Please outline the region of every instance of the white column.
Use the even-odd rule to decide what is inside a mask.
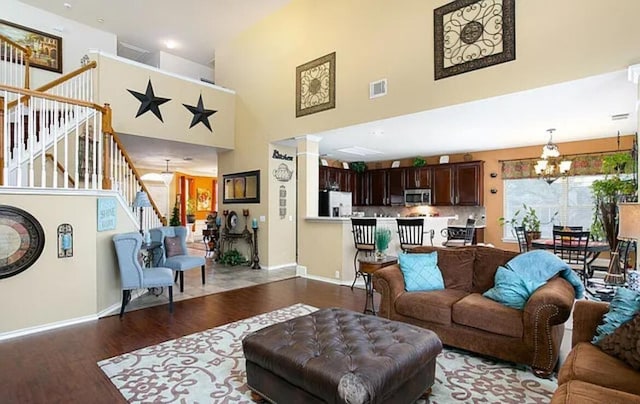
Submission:
[[[297,143],[298,173],[298,206],[299,216],[304,217],[318,217],[318,211],[319,164],[319,147],[320,137],[311,135],[296,138]]]

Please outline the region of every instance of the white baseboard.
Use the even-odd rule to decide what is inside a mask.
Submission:
[[[344,286],[348,286],[350,287],[353,281],[345,281],[327,277],[312,275],[307,275],[305,267],[305,271],[304,275],[298,273],[298,275],[304,278],[320,281],[337,285]],[[363,280],[359,279],[355,283],[354,287],[365,289],[365,285]]]
[[[86,322],[99,320],[97,315],[89,315],[85,316],[46,324],[17,330],[4,333],[0,333],[0,341],[32,334],[50,330],[69,326]]]
[[[289,267],[297,267],[297,263],[293,262],[295,263],[281,264],[282,265],[267,266],[262,266],[261,265],[262,269],[270,270],[274,270]]]

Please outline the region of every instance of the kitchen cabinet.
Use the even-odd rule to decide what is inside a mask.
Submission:
[[[413,167],[405,169],[405,189],[418,189],[422,188],[426,189],[431,188],[431,167],[428,167]]]
[[[370,206],[382,206],[387,204],[388,193],[387,192],[387,170],[372,170],[365,173],[366,180],[365,189],[368,189],[366,204]]]
[[[402,205],[404,200],[405,176],[405,168],[395,168],[393,169],[383,169],[367,171],[365,174],[364,186],[365,198],[365,205],[374,206]]]
[[[350,175],[352,171],[334,167],[320,166],[319,169],[319,190],[327,190],[350,191],[345,188],[349,188]]]
[[[484,163],[480,161],[462,163],[444,164],[432,167],[432,204],[436,206],[480,206],[483,202],[483,167]]]

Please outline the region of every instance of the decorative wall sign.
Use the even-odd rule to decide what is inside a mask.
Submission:
[[[200,123],[204,124],[211,132],[213,132],[209,121],[209,117],[218,111],[205,109],[203,104],[202,95],[200,95],[197,106],[192,106],[185,104],[182,105],[189,110],[193,115],[193,117],[189,128],[191,128],[197,124]]]
[[[276,149],[274,149],[272,156],[273,159],[278,159],[288,161],[293,161],[293,159],[294,157],[285,153],[285,154],[280,153],[280,151]]]
[[[435,80],[509,61],[515,60],[515,0],[456,0],[434,10],[434,48]]]
[[[39,222],[29,213],[21,209],[12,206],[4,205],[0,205],[0,279],[10,277],[16,275],[25,270],[35,263],[43,251],[45,243],[44,231]]]
[[[260,203],[260,171],[258,170],[253,171],[223,175],[223,204],[240,203]]]
[[[97,203],[97,231],[99,232],[108,230],[112,230],[116,228],[117,218],[116,199],[112,197],[106,198],[98,198]]]
[[[279,213],[280,219],[284,219],[286,217],[287,207],[287,194],[286,187],[282,184],[279,188]]]
[[[73,228],[70,224],[66,223],[58,226],[57,232],[58,250],[58,258],[65,258],[73,256]]]
[[[273,170],[273,176],[279,181],[283,182],[287,182],[291,180],[293,174],[293,170],[289,169],[289,167],[284,163],[280,163],[277,169]]]
[[[62,38],[13,23],[4,20],[0,20],[0,34],[8,38],[22,46],[31,48],[33,52],[29,60],[30,66],[59,73],[62,73]],[[10,55],[6,54],[9,50],[1,49],[0,56],[4,61],[10,59]]]
[[[335,108],[335,74],[336,52],[329,54],[299,66],[296,69],[296,117],[298,117],[329,109]]]
[[[137,99],[139,100],[141,104],[136,115],[136,118],[145,113],[150,111],[159,119],[163,122],[163,119],[160,111],[159,106],[171,100],[172,99],[166,98],[156,97],[154,93],[151,81],[149,79],[145,94],[141,93],[128,89],[126,90],[130,93]]]

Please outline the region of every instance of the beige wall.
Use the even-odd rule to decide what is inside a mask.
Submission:
[[[635,29],[640,3],[634,0],[607,2],[596,0],[570,0],[561,2],[546,0],[518,2],[516,8],[516,60],[437,81],[433,80],[433,9],[449,1],[404,0],[401,4],[382,0],[327,1],[295,0],[246,31],[228,46],[219,48],[216,53],[216,82],[237,92],[236,125],[236,150],[222,156],[218,165],[221,173],[247,170],[251,164],[264,166],[270,142],[310,134],[354,124],[471,101],[623,69],[640,61]],[[336,108],[299,118],[295,118],[295,67],[334,51],[336,55]],[[381,78],[388,78],[389,95],[372,100],[368,99],[368,83]],[[305,233],[305,224],[299,227],[299,257],[312,257],[312,246],[302,241],[315,239]],[[302,183],[308,179],[302,175],[298,181],[298,189],[306,189]],[[489,229],[488,237],[495,240],[497,229]],[[485,167],[486,174],[495,169],[491,163]],[[498,195],[485,196],[485,201],[496,199]],[[491,207],[491,215],[499,213]],[[479,159],[483,153],[473,153]]]
[[[145,65],[96,53],[90,55],[98,60],[97,99],[98,104],[109,103],[113,111],[112,127],[116,132],[230,149],[234,147],[235,97],[232,91],[221,90],[207,84],[186,80]],[[149,79],[151,81],[155,96],[172,99],[159,107],[163,120],[162,122],[150,111],[135,118],[141,103],[126,90],[145,93]],[[182,104],[196,106],[200,95],[202,96],[204,108],[218,111],[209,117],[213,133],[200,123],[189,129],[193,116]]]
[[[120,301],[120,282],[111,240],[112,234],[135,230],[135,225],[127,216],[126,212],[118,205],[117,227],[114,231],[97,233],[96,226],[97,197],[93,195],[27,195],[2,192],[2,204],[19,207],[33,215],[42,225],[45,235],[45,247],[40,257],[34,265],[17,275],[0,280],[0,305],[5,308],[0,319],[0,334],[22,329],[93,316]],[[57,228],[62,222],[73,225],[73,257],[57,258]],[[79,217],[77,212],[86,212]]]
[[[269,223],[267,240],[268,244],[268,266],[272,267],[296,263],[296,232],[297,204],[296,179],[297,173],[296,158],[296,148],[269,145],[270,154],[268,171],[262,180],[268,188],[268,215],[271,219]],[[289,181],[279,181],[274,174],[281,164],[285,165],[289,171],[294,171]],[[292,162],[273,158],[274,150],[293,157]],[[280,194],[283,190],[285,195],[282,199],[285,204],[286,212],[281,216],[280,207],[281,199]]]

